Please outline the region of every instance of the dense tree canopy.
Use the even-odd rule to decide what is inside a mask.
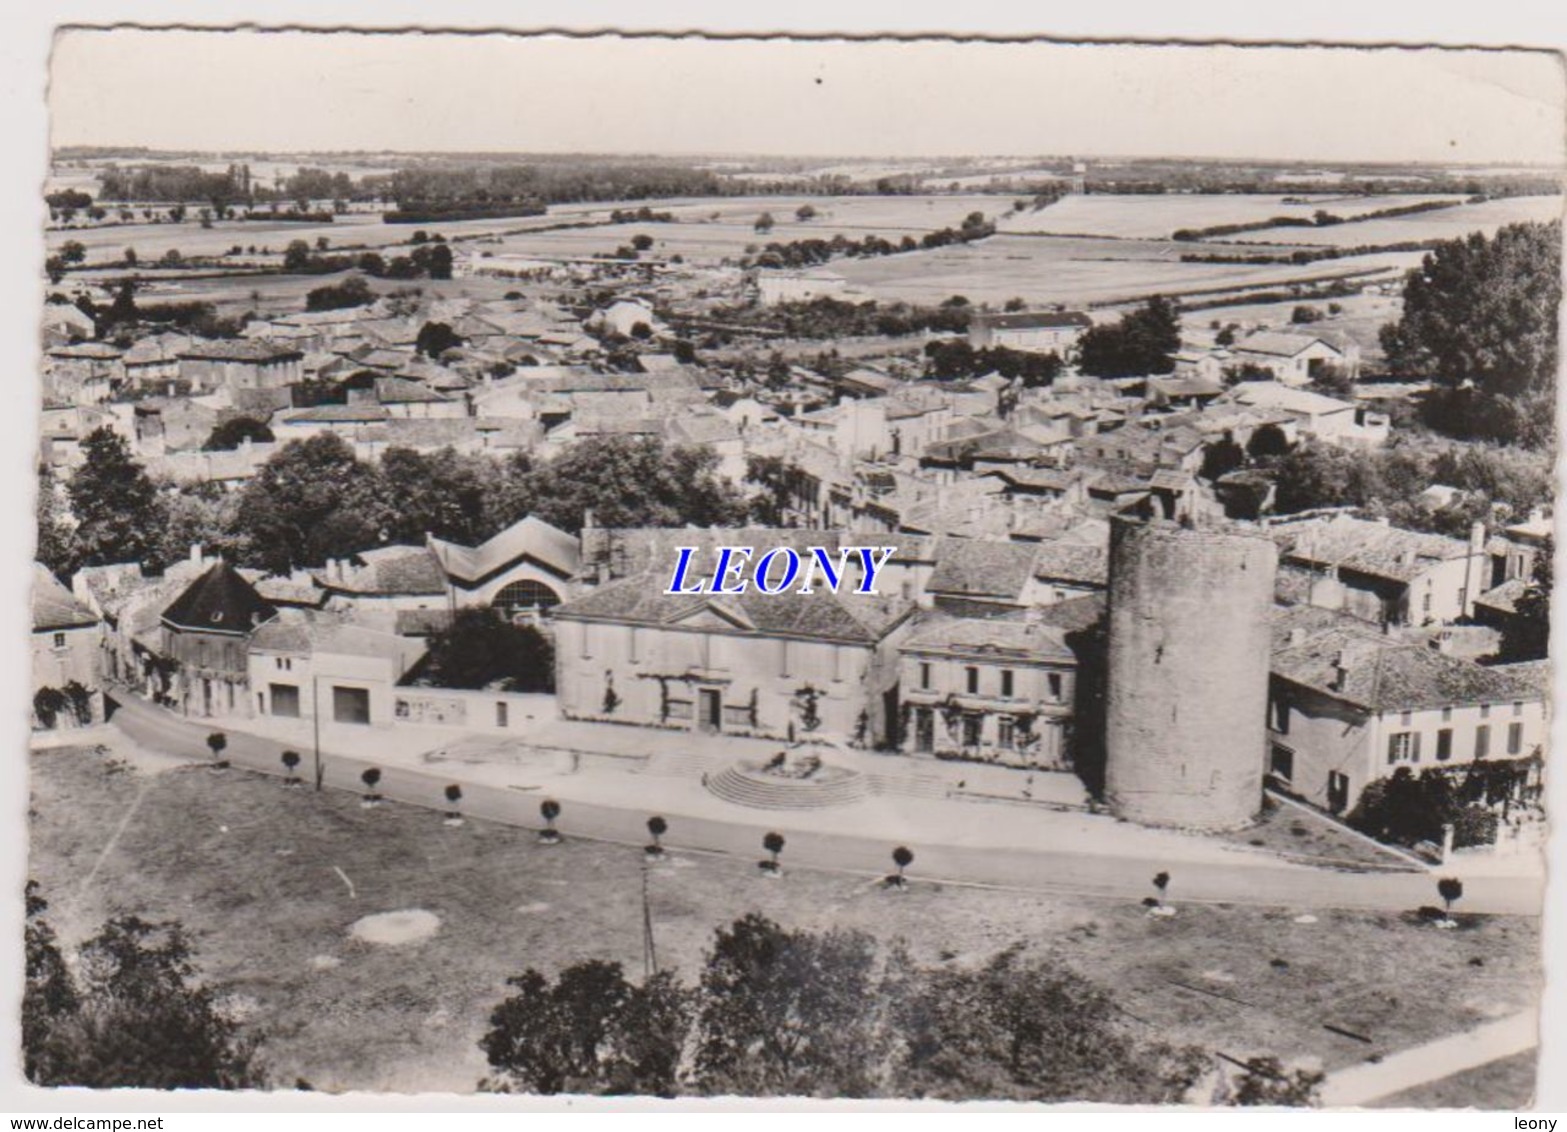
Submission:
[[[746,506],[737,488],[716,474],[718,458],[713,449],[700,446],[667,446],[657,439],[611,437],[572,445],[552,460],[529,471],[520,493],[527,501],[528,510],[565,531],[576,532],[583,527],[585,514],[591,510],[598,525],[608,527],[725,526],[743,521]]]
[[[1510,224],[1489,238],[1479,233],[1438,245],[1406,279],[1401,319],[1382,328],[1381,339],[1389,368],[1396,373],[1427,378],[1447,389],[1473,387],[1475,405],[1465,399],[1443,418],[1453,432],[1532,444],[1549,443],[1554,415],[1554,386],[1558,363],[1558,310],[1561,299],[1560,263],[1561,223]]]
[[[81,443],[85,460],[70,479],[68,491],[71,510],[77,522],[74,534],[76,566],[134,562],[143,562],[157,568],[156,543],[162,521],[162,506],[157,491],[142,466],[133,459],[126,441],[106,426],[93,430]]]
[[[1114,378],[1169,373],[1174,369],[1174,356],[1180,346],[1180,321],[1177,306],[1168,299],[1156,297],[1139,309],[1126,313],[1117,323],[1093,326],[1085,332],[1079,342],[1079,365],[1083,373],[1094,376]]]
[[[499,683],[507,690],[526,692],[548,692],[553,690],[553,648],[549,640],[532,626],[512,624],[491,608],[458,610],[450,626],[429,638],[428,653],[421,670],[420,679],[441,688],[480,689]]]
[[[329,558],[345,557],[385,543],[391,519],[374,470],[356,457],[348,443],[334,434],[326,433],[303,440],[291,441],[271,457],[242,491],[236,522],[238,533],[250,539],[252,563],[276,573],[287,573],[296,566],[320,566]]]
[[[263,1084],[252,1046],[218,1004],[215,991],[199,982],[188,943],[179,924],[148,923],[133,916],[114,918],[80,948],[77,963],[68,965],[52,929],[42,917],[48,907],[29,883],[25,935],[26,979],[22,1011],[24,1071],[32,1083],[48,1087],[186,1089],[259,1087]]]
[[[1174,1103],[1186,1100],[1211,1063],[1203,1050],[1149,1041],[1128,1026],[1112,995],[1060,966],[1010,947],[979,967],[916,964],[900,946],[884,951],[862,932],[790,930],[754,912],[716,931],[696,986],[687,988],[669,973],[657,973],[638,987],[615,964],[591,959],[564,969],[554,982],[532,969],[508,982],[515,992],[496,1008],[481,1044],[495,1073],[486,1088],[557,1092],[915,1098]]]

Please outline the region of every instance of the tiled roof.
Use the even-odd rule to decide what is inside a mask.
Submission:
[[[416,381],[394,375],[393,377],[377,377],[374,382],[375,397],[377,402],[383,405],[413,403],[444,403],[452,399]]]
[[[1074,311],[1054,312],[1048,311],[1028,312],[995,313],[976,316],[976,321],[995,329],[1071,328],[1086,329],[1093,325],[1092,319],[1084,313]]]
[[[1228,394],[1228,399],[1235,403],[1259,408],[1279,410],[1295,414],[1313,416],[1353,410],[1350,403],[1307,390],[1270,381],[1238,383]]]
[[[393,545],[360,552],[357,556],[362,565],[345,567],[342,578],[331,578],[323,571],[313,571],[317,583],[339,592],[367,595],[444,594],[446,590],[446,577],[435,554],[429,547]]]
[[[932,593],[956,596],[1018,599],[1030,579],[1037,548],[1031,545],[974,539],[944,538],[937,550],[937,563],[926,588]]]
[[[1275,332],[1257,332],[1235,342],[1232,348],[1235,353],[1250,353],[1284,357],[1293,357],[1319,342],[1337,351],[1329,342],[1319,337]]]
[[[1379,712],[1429,709],[1438,707],[1539,700],[1539,694],[1529,682],[1499,669],[1452,657],[1430,647],[1381,638],[1362,628],[1332,628],[1310,636],[1302,643],[1274,650],[1272,661],[1274,675],[1370,711]]]
[[[173,627],[194,630],[236,633],[245,633],[276,615],[278,610],[259,595],[254,587],[226,562],[220,561],[189,585],[162,613],[162,620]]]
[[[670,627],[688,619],[700,619],[703,626],[722,632],[786,637],[866,645],[874,644],[913,611],[912,603],[867,595],[835,594],[820,588],[807,595],[792,591],[772,595],[756,593],[754,586],[741,595],[686,594],[672,595],[661,592],[668,582],[660,570],[611,582],[554,608],[555,619],[579,618]]]
[[[178,357],[199,360],[234,361],[260,363],[303,358],[303,353],[299,350],[256,339],[202,340],[196,339],[178,352]]]
[[[1104,546],[1078,544],[1061,541],[1044,541],[1035,547],[1034,576],[1043,580],[1062,581],[1101,586],[1108,585],[1108,549]]]
[[[1317,519],[1298,524],[1281,524],[1271,529],[1280,546],[1281,556],[1287,560],[1321,566],[1335,566],[1363,574],[1408,583],[1438,562],[1467,556],[1469,545],[1461,540],[1409,530],[1341,514],[1328,519]]]
[[[476,583],[525,556],[530,557],[565,577],[575,576],[580,558],[578,539],[537,517],[530,515],[514,523],[478,546],[472,548],[440,539],[431,539],[431,547],[449,575],[463,582]]]
[[[1516,613],[1516,602],[1528,590],[1528,584],[1524,579],[1514,578],[1482,594],[1476,600],[1476,605],[1482,605],[1506,614]]]
[[[424,645],[416,639],[352,623],[337,615],[298,610],[291,610],[258,629],[250,640],[251,651],[303,655],[327,654],[382,659],[391,661],[399,678],[412,668],[425,651]]]
[[[1073,662],[1076,656],[1065,642],[1066,630],[1034,621],[1020,614],[991,618],[963,618],[937,614],[921,624],[900,647],[900,651],[953,653],[965,657],[1014,659],[1020,661]]]
[[[35,563],[31,595],[32,628],[34,633],[97,624],[98,617],[83,604],[41,563]]]

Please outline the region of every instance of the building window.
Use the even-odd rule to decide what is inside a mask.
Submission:
[[[1400,715],[1400,722],[1401,726],[1407,727],[1411,725],[1412,721],[1412,713],[1409,711],[1403,711]]]
[[[495,713],[496,725],[499,728],[507,728],[509,724],[509,705],[505,702],[499,701],[495,705],[496,709]]]
[[[1281,735],[1287,735],[1289,731],[1289,724],[1290,708],[1288,702],[1281,700],[1274,700],[1274,730]]]
[[[1001,716],[998,720],[998,745],[1004,749],[1013,749],[1015,745],[1015,720],[1010,716]]]
[[[1014,685],[1013,683],[1014,675],[1012,670],[1002,670],[1000,675],[1001,687],[1001,696],[1004,698],[1011,698],[1014,693]]]
[[[56,649],[62,649],[66,647],[66,634],[62,632],[57,632],[53,634],[53,647]]]
[[[1443,707],[1441,715],[1442,722],[1449,722],[1452,717],[1452,707]]]
[[[1476,727],[1475,750],[1475,759],[1485,758],[1489,752],[1489,745],[1490,729],[1488,725],[1480,725]]]
[[[1056,702],[1060,702],[1063,694],[1063,683],[1062,674],[1053,672],[1047,675],[1049,693],[1052,700]]]
[[[1271,774],[1287,783],[1292,781],[1293,771],[1293,751],[1286,747],[1276,744],[1271,747]]]
[[[1413,732],[1400,732],[1389,736],[1388,757],[1388,763],[1392,764],[1411,757],[1413,746]]]
[[[1480,707],[1480,716],[1483,720],[1489,718],[1490,712],[1490,704],[1482,704]]]
[[[634,625],[629,628],[629,639],[628,646],[629,662],[636,663],[640,660],[639,653],[639,630]]]
[[[966,691],[971,694],[976,694],[979,690],[979,671],[977,667],[971,666],[965,667],[966,687]]]
[[[1447,761],[1451,758],[1452,746],[1452,728],[1442,728],[1437,733],[1436,760],[1441,761]]]
[[[1509,725],[1507,739],[1507,754],[1516,755],[1522,751],[1522,724],[1515,722]]]
[[[1523,702],[1514,702],[1512,706],[1513,710],[1512,713],[1515,717],[1522,716],[1523,712]]]
[[[1422,609],[1423,613],[1429,615],[1432,609],[1432,594],[1426,593],[1423,598]]]
[[[559,595],[547,585],[531,578],[506,584],[497,594],[491,605],[508,619],[513,620],[539,615],[547,615],[550,610],[561,602]]]
[[[336,723],[367,724],[371,723],[370,694],[368,689],[339,686],[332,686],[333,704],[333,718]]]
[[[927,690],[931,688],[931,666],[929,662],[921,662],[919,668],[920,688]]]
[[[281,717],[296,718],[300,717],[300,691],[297,686],[272,683],[269,687],[272,707],[272,715]]]

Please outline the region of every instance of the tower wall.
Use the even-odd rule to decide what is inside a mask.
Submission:
[[[1146,824],[1212,830],[1240,827],[1255,819],[1262,796],[1276,547],[1265,535],[1119,519],[1113,521],[1111,540],[1106,751],[1106,797],[1116,815]]]

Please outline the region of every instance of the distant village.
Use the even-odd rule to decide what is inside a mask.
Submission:
[[[769,523],[748,528],[618,528],[585,514],[576,533],[530,515],[474,546],[430,535],[272,574],[221,559],[202,545],[160,572],[136,561],[85,566],[64,578],[38,566],[32,609],[36,727],[69,727],[102,719],[126,695],[235,731],[269,717],[388,729],[415,723],[501,735],[520,728],[529,693],[435,687],[421,677],[429,641],[465,609],[491,609],[552,642],[554,706],[565,719],[792,741],[817,733],[865,750],[1082,777],[1094,793],[1117,795],[1116,736],[1148,728],[1174,686],[1133,687],[1120,640],[1117,619],[1137,601],[1171,610],[1166,647],[1198,666],[1227,647],[1220,627],[1245,587],[1185,548],[1151,571],[1137,531],[1266,542],[1260,696],[1226,708],[1244,774],[1335,816],[1352,812],[1369,786],[1406,771],[1476,762],[1505,767],[1485,795],[1516,820],[1534,815],[1548,727],[1547,661],[1488,664],[1549,539],[1547,512],[1475,522],[1465,538],[1409,530],[1341,508],[1276,516],[1273,482],[1251,470],[1215,471],[1213,450],[1284,451],[1303,441],[1361,452],[1387,444],[1395,429],[1388,413],[1311,387],[1326,370],[1354,379],[1361,360],[1352,342],[1275,328],[1227,330],[1187,316],[1170,374],[1089,378],[1073,364],[1091,314],[1061,309],[974,312],[963,340],[971,350],[1054,356],[1061,371],[1045,384],[989,372],[958,380],[926,380],[893,359],[852,359],[826,373],[803,352],[774,363],[765,383],[703,363],[671,322],[698,274],[672,265],[531,259],[461,252],[453,278],[501,277],[599,292],[590,309],[547,298],[540,286],[504,299],[382,297],[363,306],[256,317],[234,338],[210,339],[139,323],[104,341],[77,305],[49,304],[44,321],[43,463],[62,481],[84,462],[83,441],[107,428],[159,484],[239,492],[291,441],[332,434],[369,462],[395,449],[548,459],[571,446],[638,437],[712,450],[718,476],[770,501]],[[680,546],[709,561],[717,546],[895,546],[873,598],[849,593],[664,594]],[[826,270],[710,270],[696,282],[758,306],[856,297]],[[1216,828],[1229,819],[1213,805],[1146,815],[1152,823]],[[222,448],[206,443],[220,425],[241,418],[265,427]],[[435,324],[451,345],[423,349]]]

